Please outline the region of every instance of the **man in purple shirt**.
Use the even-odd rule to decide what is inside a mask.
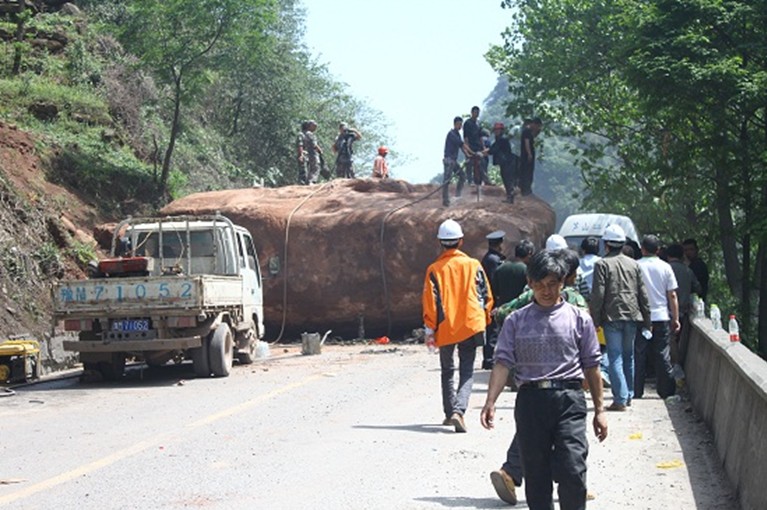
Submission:
[[[487,430],[494,426],[495,402],[505,386],[510,367],[516,367],[516,381],[519,388],[515,408],[515,419],[526,483],[525,494],[530,510],[548,510],[552,508],[552,482],[557,481],[560,506],[563,510],[578,510],[586,508],[586,461],[588,450],[586,435],[587,406],[582,387],[584,376],[588,381],[595,409],[593,425],[596,436],[602,441],[607,437],[607,422],[603,405],[599,347],[593,323],[588,313],[562,300],[561,294],[567,268],[556,252],[544,250],[532,257],[527,270],[528,282],[534,293],[534,302],[510,315],[504,322],[496,347],[494,368],[491,374],[486,402],[481,412],[481,423]]]

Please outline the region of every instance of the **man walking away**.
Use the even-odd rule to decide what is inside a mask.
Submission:
[[[634,345],[638,323],[642,322],[645,328],[651,327],[649,301],[639,264],[633,259],[623,254],[622,250],[626,241],[625,233],[619,225],[609,225],[605,230],[602,238],[607,252],[605,257],[595,263],[592,289],[589,305],[594,324],[603,327],[609,362],[608,369],[613,401],[607,409],[611,411],[625,411],[634,397],[635,368],[634,355]]]
[[[465,173],[457,163],[459,149],[468,157],[469,151],[460,134],[460,130],[463,123],[463,118],[456,116],[454,120],[453,128],[447,134],[444,147],[443,162],[444,171],[443,176],[443,187],[442,191],[443,197],[443,204],[446,208],[450,205],[449,192],[449,185],[453,175],[457,173],[458,179],[455,196],[460,198],[465,179]]]
[[[587,284],[589,289],[589,295],[593,286],[593,278],[594,266],[599,259],[599,239],[590,235],[584,239],[580,245],[584,255],[580,260],[580,265],[581,273]]]
[[[587,312],[565,302],[561,295],[567,269],[561,255],[545,249],[533,256],[528,267],[528,282],[534,293],[534,302],[512,314],[503,324],[496,350],[496,362],[491,374],[486,401],[481,413],[481,423],[487,430],[494,427],[495,403],[505,385],[511,367],[516,367],[516,379],[519,386],[514,412],[525,480],[525,495],[530,510],[549,510],[553,508],[553,482],[557,482],[560,507],[565,510],[585,510],[587,496],[586,481],[588,446],[586,435],[587,407],[582,385],[585,376],[591,391],[595,412],[593,427],[600,442],[607,437],[607,422],[603,407],[601,378],[599,374],[600,355],[594,326]]]
[[[456,432],[466,432],[465,416],[473,383],[473,368],[476,356],[476,348],[484,344],[484,333],[489,322],[493,301],[486,275],[479,262],[460,250],[463,243],[463,231],[456,221],[449,219],[440,224],[437,236],[442,247],[442,252],[438,259],[427,268],[422,296],[423,315],[426,343],[433,343],[439,348],[444,419],[443,424],[453,426]],[[457,391],[454,385],[455,362],[453,357],[457,346],[459,365],[459,379]]]
[[[494,276],[499,266],[505,261],[506,257],[501,251],[505,232],[501,230],[497,230],[487,235],[488,245],[488,249],[481,262],[489,283],[493,281]],[[494,349],[496,344],[498,329],[493,321],[487,327],[485,344],[483,348],[483,357],[482,368],[488,370],[492,369]],[[495,301],[495,293],[493,296]],[[492,282],[490,287],[492,288]]]
[[[644,282],[647,288],[650,305],[652,325],[652,335],[649,341],[638,339],[635,348],[636,363],[635,384],[635,398],[643,398],[647,357],[649,350],[654,361],[657,391],[658,395],[664,399],[675,394],[675,385],[670,357],[670,336],[678,332],[680,328],[677,296],[676,291],[678,287],[675,275],[670,265],[662,260],[657,255],[660,243],[655,235],[647,235],[642,240],[641,246],[644,257],[639,262]]]

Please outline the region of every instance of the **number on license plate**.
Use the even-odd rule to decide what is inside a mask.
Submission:
[[[149,319],[128,319],[126,320],[117,320],[113,321],[112,326],[112,330],[115,331],[129,332],[132,331],[149,331]]]

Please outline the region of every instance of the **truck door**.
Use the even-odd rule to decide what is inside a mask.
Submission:
[[[247,320],[252,320],[255,316],[257,321],[255,325],[259,334],[263,335],[263,294],[260,270],[254,245],[251,236],[246,232],[237,231],[238,249],[238,261],[241,273],[243,277],[243,295],[244,313]]]

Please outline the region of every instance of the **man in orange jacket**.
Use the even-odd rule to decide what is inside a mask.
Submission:
[[[463,233],[459,224],[450,218],[440,225],[437,236],[442,246],[442,252],[438,259],[428,267],[425,277],[422,302],[426,342],[439,348],[441,370],[442,398],[445,417],[443,424],[454,426],[456,432],[466,432],[464,417],[472,390],[474,365],[477,347],[483,346],[485,329],[491,320],[490,313],[494,304],[487,277],[479,261],[459,250],[463,243]],[[458,349],[459,367],[459,379],[457,391],[454,385],[455,357],[456,345]]]

